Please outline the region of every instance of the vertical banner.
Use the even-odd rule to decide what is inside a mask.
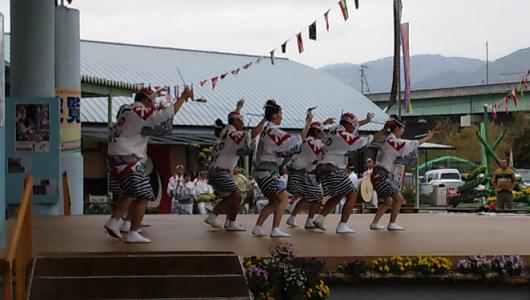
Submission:
[[[404,79],[405,83],[404,98],[403,107],[406,112],[412,112],[412,107],[410,99],[411,91],[411,82],[410,73],[411,69],[410,60],[409,37],[409,23],[402,23],[401,26],[401,32],[402,46],[403,56],[404,74],[405,78]]]
[[[61,147],[61,152],[70,151],[78,151],[81,146],[81,130],[80,107],[80,101],[81,91],[74,89],[56,89],[56,95],[59,99],[60,107],[60,125]]]
[[[5,77],[4,54],[4,27],[3,16],[4,15],[0,14],[0,71],[1,69],[0,76],[0,127],[4,127],[5,98]]]

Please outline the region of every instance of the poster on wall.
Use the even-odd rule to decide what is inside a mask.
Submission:
[[[16,151],[43,152],[48,152],[49,150],[50,133],[49,110],[49,104],[16,104],[16,136],[15,147]]]
[[[6,151],[5,155],[6,163],[6,196],[7,205],[18,204],[22,195],[26,176],[31,175],[33,179],[33,204],[56,204],[59,200],[61,182],[59,115],[59,104],[56,98],[26,97],[8,97],[5,106],[5,129]]]
[[[80,106],[81,93],[80,90],[70,89],[56,89],[56,95],[60,101],[60,121],[61,143],[61,151],[79,151],[81,147],[81,129]]]

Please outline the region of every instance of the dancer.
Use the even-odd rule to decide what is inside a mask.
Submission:
[[[323,148],[322,139],[324,136],[323,125],[333,124],[333,119],[328,119],[323,124],[319,122],[311,122],[308,136],[303,142],[298,153],[294,154],[288,167],[289,176],[288,178],[287,191],[291,194],[301,199],[296,203],[286,224],[294,227],[298,226],[295,221],[296,216],[304,206],[309,203],[308,217],[305,224],[305,229],[311,229],[316,228],[313,222],[314,215],[319,211],[322,198],[322,192],[321,187],[316,178],[316,166],[317,162],[320,157]]]
[[[260,121],[256,127],[248,132],[244,130],[243,116],[240,112],[244,105],[244,100],[241,100],[237,103],[236,110],[228,114],[228,125],[226,125],[219,119],[216,120],[216,125],[215,134],[218,138],[213,147],[212,161],[209,173],[209,182],[213,187],[216,193],[220,195],[222,199],[204,221],[214,227],[222,227],[217,221],[217,216],[226,210],[227,213],[225,228],[228,231],[242,231],[246,230],[235,222],[242,200],[242,194],[235,182],[234,178],[231,174],[236,166],[240,156],[249,152],[250,147],[250,143],[262,130],[266,121],[265,117]]]
[[[359,127],[370,122],[374,115],[373,113],[368,113],[365,120],[359,121],[356,116],[351,113],[346,113],[341,116],[340,124],[330,130],[324,139],[324,147],[322,153],[322,160],[318,163],[317,170],[323,189],[325,197],[331,197],[325,204],[320,215],[314,221],[315,226],[325,231],[324,219],[340,201],[342,197],[346,196],[346,202],[343,209],[340,222],[336,229],[336,233],[342,234],[347,233],[354,233],[355,231],[348,226],[347,222],[355,206],[357,195],[357,190],[345,171],[347,164],[347,156],[350,152],[359,150],[369,145],[373,140],[381,137],[385,133],[386,128],[372,135],[365,137],[361,137],[358,133]]]
[[[150,88],[145,88],[136,93],[133,104],[122,106],[118,114],[117,123],[110,138],[108,153],[109,164],[112,170],[112,174],[118,182],[120,188],[123,193],[119,198],[111,217],[104,226],[110,235],[117,238],[121,238],[119,218],[128,210],[131,215],[131,227],[125,238],[125,242],[132,243],[148,243],[152,241],[142,236],[138,231],[147,205],[147,200],[155,200],[155,196],[141,161],[145,158],[149,137],[141,134],[142,127],[152,127],[172,118],[188,98],[193,98],[193,90],[186,87],[174,104],[166,108],[160,109],[155,108],[156,91]]]
[[[312,114],[309,109],[306,116],[306,124],[300,136],[293,136],[280,129],[280,125],[282,120],[282,109],[273,99],[266,102],[265,111],[265,117],[269,122],[262,132],[256,153],[253,175],[255,177],[259,187],[263,193],[268,198],[269,203],[261,210],[252,234],[256,236],[265,236],[266,234],[263,228],[263,224],[270,214],[274,212],[273,224],[270,237],[289,237],[290,235],[280,230],[279,226],[288,200],[288,195],[285,189],[285,184],[281,182],[278,169],[284,157],[288,157],[298,150],[302,141],[307,135],[312,119]]]
[[[385,228],[378,224],[381,218],[388,209],[392,208],[390,219],[387,230],[405,230],[400,226],[396,222],[403,201],[403,197],[400,191],[399,184],[388,175],[393,174],[398,165],[409,165],[415,163],[417,159],[417,152],[419,145],[429,140],[433,137],[435,130],[429,131],[425,137],[419,140],[403,140],[401,138],[405,130],[405,124],[399,119],[395,118],[386,123],[385,127],[392,131],[386,138],[382,146],[377,155],[375,165],[372,174],[372,182],[378,195],[385,202],[378,209],[370,226],[370,230],[380,230]]]

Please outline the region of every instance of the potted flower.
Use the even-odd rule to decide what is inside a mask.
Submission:
[[[366,263],[364,261],[360,260],[353,260],[355,261],[347,262],[338,266],[338,270],[339,272],[356,279],[362,278],[368,271],[368,267]]]

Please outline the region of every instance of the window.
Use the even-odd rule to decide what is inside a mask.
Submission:
[[[441,175],[441,179],[454,180],[461,180],[460,175],[457,173],[442,173]]]

